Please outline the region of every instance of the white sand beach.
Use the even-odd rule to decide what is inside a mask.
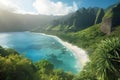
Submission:
[[[43,33],[40,33],[40,34],[52,37],[56,39],[64,46],[72,52],[75,57],[78,61],[77,62],[76,68],[79,68],[77,69],[82,68],[83,68],[83,67],[86,63],[87,62],[89,61],[89,58],[86,51],[70,43],[62,41],[59,37],[52,35],[47,35]]]
[[[56,39],[63,45],[68,49],[71,51],[72,51],[73,55],[75,56],[78,61],[77,63],[78,65],[76,66],[80,66],[83,67],[86,63],[87,61],[88,63],[89,59],[86,51],[70,43],[62,41],[59,37],[51,35],[48,35],[55,38]]]

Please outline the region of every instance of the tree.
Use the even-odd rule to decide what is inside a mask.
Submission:
[[[51,77],[52,80],[73,80],[74,75],[72,73],[68,72],[64,72],[63,70],[59,69],[54,69],[53,74]]]
[[[92,57],[91,63],[92,61],[92,67],[94,72],[99,80],[118,80],[119,77],[120,79],[120,39],[118,38],[109,38],[111,39],[107,39],[103,41],[99,44],[97,49],[95,51]]]
[[[96,76],[92,71],[92,69],[91,62],[88,62],[84,67],[82,70],[83,71],[79,71],[81,72],[76,76],[75,76],[73,80],[97,80]]]
[[[34,75],[36,71],[35,70],[33,66],[32,62],[27,59],[20,56],[16,54],[11,54],[13,55],[10,55],[6,57],[1,57],[0,55],[0,80],[34,80]]]
[[[35,65],[37,69],[37,75],[39,76],[40,80],[72,80],[74,76],[72,75],[74,74],[67,72],[62,71],[64,70],[58,69],[54,69],[54,65],[52,64],[47,60],[42,60],[36,63],[35,64]]]
[[[0,46],[0,56],[4,56],[3,57],[13,54],[20,54],[17,52],[13,49],[8,48],[4,48]]]
[[[39,73],[49,74],[53,71],[54,67],[54,65],[47,60],[42,60],[40,61],[35,63],[36,68],[41,72]]]

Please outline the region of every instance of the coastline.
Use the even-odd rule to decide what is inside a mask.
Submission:
[[[82,67],[85,66],[86,62],[90,61],[89,60],[87,53],[87,52],[80,48],[70,43],[63,41],[58,37],[56,36],[50,35],[50,36],[55,38],[56,39],[63,45],[68,49],[71,51],[78,61],[77,64],[80,65],[80,63]]]
[[[86,51],[82,49],[77,46],[70,43],[64,41],[59,38],[59,37],[52,35],[41,33],[37,33],[40,34],[44,35],[55,38],[57,40],[64,46],[71,51],[77,60],[77,64],[76,68],[81,68],[79,67],[80,65],[82,69],[88,61],[89,63],[89,58]]]
[[[83,68],[87,61],[88,62],[89,62],[89,58],[87,52],[86,51],[82,49],[77,46],[65,41],[64,41],[58,37],[54,35],[51,35],[43,33],[31,32],[31,33],[35,34],[39,34],[47,36],[52,37],[62,44],[64,46],[70,51],[72,52],[74,56],[77,60],[77,65],[74,67],[78,68]],[[25,33],[29,33],[31,31],[25,31]],[[80,66],[81,67],[79,67],[79,66]]]

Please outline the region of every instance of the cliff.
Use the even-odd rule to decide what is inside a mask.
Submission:
[[[109,34],[115,29],[113,28],[119,25],[120,25],[120,3],[118,4],[112,8],[109,9],[105,14],[102,20],[101,27],[101,31],[104,33]]]

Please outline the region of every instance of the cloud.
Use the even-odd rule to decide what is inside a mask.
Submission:
[[[0,9],[3,9],[8,11],[12,11],[12,12],[20,9],[17,5],[12,3],[14,0],[9,1],[11,0],[0,0]]]
[[[75,2],[74,1],[72,6],[68,6],[68,5],[62,2],[58,1],[59,2],[54,2],[51,0],[37,0],[33,3],[33,7],[37,10],[39,14],[52,15],[65,15],[72,12],[76,11],[78,8]]]
[[[38,14],[36,13],[31,11],[31,12],[26,11],[19,6],[18,4],[20,0],[19,1],[17,0],[18,1],[14,0],[0,0],[0,9],[6,10],[12,12],[22,14]]]
[[[71,6],[67,4],[60,1],[56,2],[55,2],[51,0],[35,0],[31,6],[32,6],[34,7],[30,10],[32,11],[26,11],[27,6],[26,8],[25,5],[24,5],[20,2],[23,2],[23,0],[0,0],[0,9],[2,9],[12,12],[22,14],[37,14],[52,15],[65,15],[72,12],[76,11],[78,8],[76,3],[74,1],[72,6],[71,4]],[[25,2],[26,5],[30,3],[29,2]],[[36,11],[36,12],[32,10],[35,9]]]

